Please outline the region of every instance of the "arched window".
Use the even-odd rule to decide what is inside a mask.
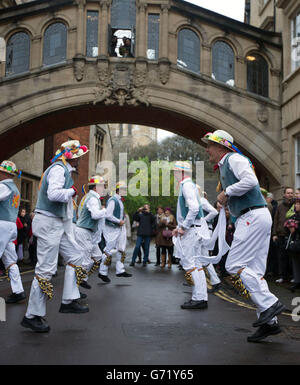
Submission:
[[[200,40],[198,36],[191,30],[187,29],[183,29],[179,32],[178,39],[178,52],[177,65],[182,68],[183,68],[199,73],[200,71]]]
[[[268,97],[269,80],[268,65],[264,58],[257,54],[250,54],[246,57],[247,63],[247,90],[249,91],[265,97]]]
[[[23,32],[18,32],[11,36],[7,43],[6,50],[6,76],[17,74],[29,71],[30,63],[30,39],[27,33]]]
[[[234,69],[234,60],[235,58],[234,53],[230,45],[222,41],[218,41],[213,45],[212,52],[212,77],[216,80],[223,82],[232,86],[234,86],[234,78],[235,80],[234,74],[235,70]]]
[[[64,23],[59,22],[50,25],[46,30],[44,35],[43,56],[43,65],[51,65],[62,62],[66,60],[67,38],[67,29]]]

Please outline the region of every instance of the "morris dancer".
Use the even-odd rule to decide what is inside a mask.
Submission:
[[[123,181],[116,184],[116,194],[109,199],[107,203],[106,219],[103,234],[106,242],[106,246],[104,250],[104,255],[101,262],[100,271],[98,277],[109,284],[110,280],[108,276],[108,269],[111,264],[112,256],[116,254],[116,277],[130,277],[133,275],[126,272],[124,267],[125,253],[127,239],[126,234],[124,204],[123,206],[122,197],[126,196],[127,186]]]
[[[10,161],[3,161],[0,165],[0,257],[1,257],[7,273],[7,277],[9,280],[11,285],[12,293],[6,300],[6,304],[16,303],[25,299],[26,297],[23,287],[19,270],[17,263],[18,258],[13,241],[17,239],[17,228],[16,223],[20,201],[20,192],[12,179],[19,173],[14,163]]]
[[[76,300],[80,298],[79,286],[86,274],[81,265],[83,258],[83,251],[76,242],[72,226],[73,210],[73,204],[72,197],[78,193],[70,173],[78,166],[79,158],[88,152],[87,146],[80,146],[79,141],[73,140],[62,144],[52,161],[52,165],[44,172],[40,184],[40,189],[34,217],[32,225],[33,233],[37,238],[37,264],[35,270],[35,276],[32,283],[27,311],[21,325],[36,332],[48,332],[50,328],[45,319],[47,298],[51,299],[53,295],[53,287],[50,281],[56,270],[58,253],[62,256],[67,264],[65,274],[62,302],[59,312],[64,313],[84,313],[89,311],[88,307],[80,304]]]
[[[78,243],[86,252],[82,265],[83,268],[87,271],[89,275],[100,268],[100,262],[102,258],[102,253],[98,245],[101,240],[102,230],[100,225],[99,227],[99,221],[105,217],[106,213],[106,209],[101,207],[101,196],[103,196],[105,185],[104,179],[100,176],[96,175],[89,179],[88,184],[89,191],[82,199],[80,203],[78,212],[79,216],[77,221],[76,230],[76,239]],[[87,283],[88,277],[86,277],[80,285],[84,288],[89,289],[92,287]]]
[[[206,144],[210,162],[216,164],[220,171],[221,183],[223,191],[218,196],[219,204],[228,205],[231,215],[237,218],[235,231],[232,244],[226,262],[226,270],[240,279],[250,294],[253,301],[257,307],[257,321],[253,322],[253,327],[259,327],[255,333],[248,337],[248,342],[257,342],[267,337],[281,332],[276,316],[282,312],[284,307],[279,301],[277,297],[270,292],[267,283],[264,278],[270,238],[272,222],[266,202],[261,193],[258,181],[249,159],[242,155],[233,143],[233,137],[225,131],[219,130],[208,134],[202,139]]]
[[[175,178],[180,184],[180,190],[177,207],[177,220],[178,226],[173,232],[173,240],[176,250],[176,257],[181,258],[180,264],[186,272],[185,276],[187,280],[193,287],[193,291],[191,300],[181,305],[181,309],[206,309],[208,306],[208,300],[206,279],[203,267],[198,259],[200,247],[198,233],[204,230],[208,233],[207,225],[204,219],[204,216],[197,187],[191,179],[192,171],[191,165],[187,162],[176,162],[173,169]]]

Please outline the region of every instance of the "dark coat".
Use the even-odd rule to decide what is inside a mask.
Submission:
[[[137,229],[137,236],[151,236],[154,234],[155,228],[155,217],[152,213],[148,213],[144,211],[138,215],[134,218],[138,223],[139,221],[139,225]]]

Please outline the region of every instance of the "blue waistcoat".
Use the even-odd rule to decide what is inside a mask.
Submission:
[[[96,232],[98,228],[98,220],[94,220],[91,215],[91,213],[87,207],[87,203],[92,197],[96,197],[90,192],[84,196],[80,204],[79,216],[77,222],[77,226],[83,228],[88,229],[94,232]],[[101,209],[101,203],[99,198],[99,209]]]
[[[180,186],[179,198],[179,203],[182,217],[183,217],[185,220],[188,213],[189,209],[186,203],[185,196],[184,198],[182,187],[186,182],[191,182],[194,186],[194,187],[197,191],[197,188],[193,181],[189,180],[186,181],[184,181]],[[197,192],[197,199],[200,206],[199,212],[198,213],[195,219],[199,219],[202,217],[204,217],[204,215],[201,203],[200,198],[198,191]]]
[[[47,194],[48,188],[48,183],[47,178],[50,171],[53,167],[58,165],[64,168],[65,174],[64,172],[65,181],[63,189],[67,189],[71,188],[74,184],[71,174],[67,167],[61,162],[55,162],[54,164],[47,168],[43,175],[40,189],[37,202],[36,209],[47,211],[62,219],[66,219],[67,215],[67,203],[61,202],[50,201]]]
[[[6,181],[4,182],[5,181],[1,182],[0,183],[5,185],[6,186],[10,189],[10,195],[4,201],[0,201],[0,220],[16,223],[20,201],[20,193],[17,187],[13,181],[9,182]]]
[[[111,200],[113,200],[115,203],[114,211],[113,212],[113,216],[117,218],[117,219],[121,219],[121,209],[119,201],[117,197],[113,196],[112,196],[107,202],[106,208]],[[113,222],[107,219],[105,220],[105,224],[112,227],[118,228],[120,227],[119,224]],[[124,219],[123,217],[122,219]]]
[[[259,184],[258,184],[242,196],[230,196],[228,199],[228,204],[230,212],[234,217],[238,217],[241,215],[241,211],[254,206],[266,206],[267,204],[260,190]],[[220,167],[220,174],[222,187],[224,191],[229,186],[239,182],[239,181],[231,170],[229,164],[229,159],[234,153],[230,153],[225,159],[223,164]]]

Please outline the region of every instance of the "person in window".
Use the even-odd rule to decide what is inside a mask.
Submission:
[[[111,56],[116,57],[117,57],[117,54],[116,49],[118,40],[117,36],[113,35],[112,37],[111,46]]]
[[[120,46],[119,51],[120,55],[124,57],[133,57],[133,56],[131,52],[131,39],[127,37],[123,37],[123,45]]]

